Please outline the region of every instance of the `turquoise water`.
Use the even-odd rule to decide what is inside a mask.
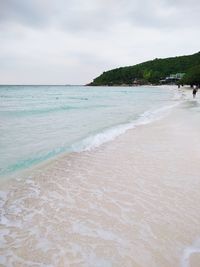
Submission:
[[[0,148],[1,152],[0,163],[0,175],[5,175],[28,167],[53,157],[61,153],[73,151],[81,151],[87,148],[95,147],[121,133],[123,128],[135,122],[149,112],[171,104],[173,100],[174,92],[172,90],[156,87],[94,87],[72,86],[0,86]]]

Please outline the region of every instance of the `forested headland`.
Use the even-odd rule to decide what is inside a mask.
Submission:
[[[112,70],[106,71],[102,74],[96,78],[88,85],[97,86],[108,85],[106,86],[125,85],[131,85],[154,84],[160,84],[164,80],[171,75],[175,75],[180,73],[185,74],[183,78],[176,81],[176,83],[181,83],[193,85],[200,85],[200,52],[199,52],[192,55],[173,57],[162,59],[158,58],[146,62],[131,66],[117,68]]]

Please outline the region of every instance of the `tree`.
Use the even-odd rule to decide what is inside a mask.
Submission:
[[[115,85],[126,84],[131,84],[135,79],[144,81],[147,83],[159,84],[160,79],[167,77],[171,74],[182,73],[189,73],[189,70],[195,66],[200,65],[200,52],[192,55],[175,57],[163,59],[156,59],[144,62],[136,65],[124,67],[119,68],[110,70],[105,72],[93,80],[93,82],[89,85],[102,85],[111,84]]]
[[[200,65],[196,65],[198,66],[195,66],[190,69],[189,70],[185,75],[181,81],[181,83],[191,85],[191,86],[196,85],[199,87],[200,87]]]

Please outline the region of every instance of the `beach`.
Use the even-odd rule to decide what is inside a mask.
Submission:
[[[199,190],[200,182],[200,173],[199,111],[199,101],[194,101],[188,93],[188,100],[182,102],[177,106],[171,109],[162,117],[148,123],[142,123],[120,135],[113,140],[93,149],[77,153],[64,154],[37,167],[26,171],[18,178],[1,182],[0,261],[1,266],[16,266],[89,267],[155,267],[169,267],[173,266],[188,267],[198,267],[200,251],[200,233],[199,229],[200,215],[200,194]]]
[[[200,267],[200,40],[199,36],[200,22],[200,1],[138,0],[75,0],[0,0],[0,267]]]

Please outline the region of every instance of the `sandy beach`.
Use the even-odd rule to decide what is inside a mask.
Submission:
[[[2,183],[1,190],[1,216],[0,227],[1,237],[0,266],[16,266],[89,267],[176,267],[199,267],[200,243],[200,191],[200,165],[199,112],[194,108],[199,107],[199,102],[191,99],[172,109],[164,118],[145,125],[141,125],[123,134],[112,141],[101,146],[95,150],[63,156],[29,173],[29,177],[25,179],[12,180]]]
[[[84,0],[0,0],[0,267],[200,267],[200,36],[200,0],[185,1],[155,0]]]

